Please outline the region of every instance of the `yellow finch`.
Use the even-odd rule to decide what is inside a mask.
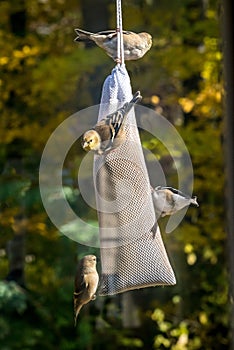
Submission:
[[[102,119],[95,125],[93,129],[86,131],[83,135],[82,146],[85,151],[93,151],[97,154],[101,155],[107,152],[112,150],[121,145],[125,140],[125,134],[123,126],[127,115],[134,105],[142,98],[139,91],[137,91],[130,102],[127,102],[120,108],[113,113],[108,115]]]
[[[75,316],[74,320],[76,326],[76,321],[79,313],[83,305],[87,304],[90,301],[96,298],[95,294],[98,286],[99,278],[98,274],[96,270],[96,256],[92,255],[85,255],[80,261],[78,265],[76,274],[75,279],[75,290],[73,295],[74,305],[74,312]]]
[[[144,56],[145,53],[151,48],[152,44],[152,36],[145,32],[138,33],[138,34],[131,31],[123,31],[124,56],[124,60],[135,60],[139,59]],[[117,56],[117,30],[112,30],[102,31],[97,33],[93,33],[85,31],[81,29],[75,29],[76,34],[79,35],[73,41],[81,41],[88,40],[93,41],[100,47],[105,50],[108,55],[114,60],[117,61],[118,57]]]
[[[174,214],[181,209],[191,204],[196,206],[198,207],[199,206],[197,202],[197,197],[191,197],[178,190],[171,187],[167,187],[157,186],[155,189],[151,188],[153,201],[154,206],[157,218],[161,216],[163,217],[167,215],[171,215]]]

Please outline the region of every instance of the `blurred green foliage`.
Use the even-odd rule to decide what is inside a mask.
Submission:
[[[4,1],[0,2],[1,23],[0,28],[0,111],[1,115],[0,140],[0,277],[3,281],[8,272],[8,260],[6,254],[6,244],[14,234],[14,216],[20,214],[27,216],[25,269],[26,281],[26,291],[13,282],[1,281],[0,286],[0,341],[2,350],[64,349],[168,349],[179,350],[204,349],[208,350],[227,349],[229,344],[228,335],[228,281],[226,249],[224,191],[224,170],[222,144],[223,110],[222,44],[220,36],[220,21],[221,3],[216,0],[168,0],[164,1],[144,0],[123,0],[124,28],[136,31],[147,31],[153,35],[153,47],[142,60],[126,63],[131,78],[133,91],[140,89],[143,96],[143,104],[162,114],[177,128],[189,151],[194,169],[194,190],[200,204],[198,209],[190,208],[183,221],[173,233],[163,237],[177,277],[177,285],[173,287],[160,287],[137,291],[132,293],[138,309],[141,323],[140,328],[123,327],[122,321],[121,296],[98,300],[87,305],[81,313],[77,329],[73,328],[72,299],[74,274],[77,257],[90,253],[100,254],[97,249],[79,245],[58,232],[48,218],[41,202],[38,184],[38,171],[41,155],[47,140],[55,128],[64,120],[77,111],[99,102],[102,84],[114,65],[110,58],[97,47],[74,43],[74,28],[79,27],[90,30],[98,25],[101,14],[97,14],[94,22],[87,23],[87,7],[90,1],[68,0]],[[76,168],[84,157],[79,145],[71,151],[66,160],[65,192],[72,208],[92,223],[96,218],[94,211],[85,204],[77,187]],[[141,132],[142,143],[155,154],[163,168],[169,185],[177,186],[176,172],[164,146],[147,133]],[[115,2],[104,0],[99,3],[109,14],[106,20],[110,28],[115,28]],[[167,222],[166,218],[159,222],[163,233]],[[96,30],[103,30],[108,28],[100,27]],[[84,28],[85,23],[91,26]]]

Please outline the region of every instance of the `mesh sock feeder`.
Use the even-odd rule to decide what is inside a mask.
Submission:
[[[127,116],[125,125],[126,141],[116,149],[102,156],[94,155],[94,183],[99,224],[101,265],[102,269],[100,280],[99,295],[111,295],[134,289],[160,285],[174,285],[176,280],[166,252],[156,220],[151,194],[151,189],[135,117],[134,109],[132,109]],[[103,86],[98,121],[121,106],[132,98],[132,90],[129,76],[124,63],[124,50],[122,28],[121,0],[116,0],[117,20],[117,53],[118,59],[117,64],[105,81]]]

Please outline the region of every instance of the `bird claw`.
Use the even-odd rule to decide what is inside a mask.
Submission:
[[[115,61],[117,64],[122,64],[122,62],[120,58],[116,58]]]

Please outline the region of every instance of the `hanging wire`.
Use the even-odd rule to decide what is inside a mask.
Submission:
[[[123,65],[124,65],[124,52],[123,37],[122,18],[122,13],[121,0],[116,0],[116,11],[117,19],[116,17],[117,26],[116,31],[117,29],[117,63]]]

